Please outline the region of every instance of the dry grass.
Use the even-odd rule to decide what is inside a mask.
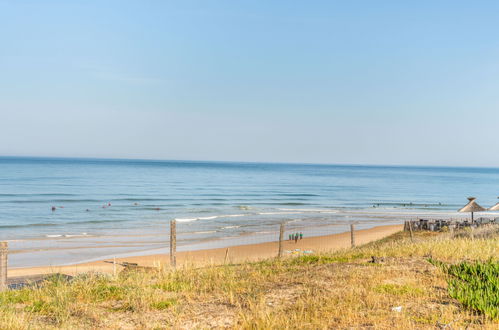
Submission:
[[[54,279],[41,288],[12,291],[0,294],[0,323],[2,329],[51,329],[55,328],[76,329],[138,329],[191,328],[298,328],[303,329],[338,328],[378,328],[382,329],[413,328],[497,328],[499,323],[468,311],[447,295],[446,275],[426,261],[428,257],[448,262],[457,262],[465,259],[478,260],[497,259],[499,242],[497,234],[483,236],[479,239],[472,239],[466,235],[453,238],[448,234],[434,234],[418,233],[413,243],[403,232],[389,238],[354,249],[329,254],[305,256],[278,261],[271,261],[195,269],[181,269],[175,272],[127,273],[116,278],[95,274],[81,276],[70,283]],[[382,263],[370,263],[371,256],[385,257]],[[392,311],[393,307],[401,307],[399,311]]]

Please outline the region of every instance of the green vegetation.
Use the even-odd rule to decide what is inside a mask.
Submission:
[[[416,233],[413,241],[404,233],[399,233],[383,240],[355,248],[321,255],[307,255],[278,260],[199,268],[181,268],[176,271],[162,269],[146,272],[123,272],[117,277],[101,274],[87,274],[79,276],[68,282],[61,278],[53,277],[37,288],[28,288],[0,293],[0,324],[2,329],[137,329],[200,328],[238,328],[249,329],[262,328],[285,329],[350,328],[460,328],[497,329],[497,283],[499,238],[495,230],[473,239],[465,235],[451,237],[449,233]],[[428,262],[429,258],[440,261],[434,263],[437,267]]]
[[[377,285],[374,289],[376,292],[389,294],[394,295],[407,295],[418,296],[424,294],[424,291],[417,287],[415,287],[408,285],[385,284]]]
[[[493,319],[499,318],[499,262],[490,260],[485,262],[476,261],[471,263],[467,261],[452,265],[450,265],[430,259],[430,262],[439,266],[450,276],[448,283],[448,290],[450,295],[462,303],[466,307],[484,314]]]

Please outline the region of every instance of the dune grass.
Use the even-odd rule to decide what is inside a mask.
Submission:
[[[499,322],[488,314],[478,312],[449,294],[449,273],[427,261],[432,258],[450,265],[464,262],[497,262],[499,241],[497,233],[473,239],[468,235],[451,236],[447,233],[417,233],[413,242],[405,233],[399,233],[385,239],[356,248],[319,255],[308,255],[286,259],[234,265],[213,266],[199,269],[187,268],[172,271],[165,269],[149,272],[123,272],[116,278],[102,274],[86,274],[77,277],[69,283],[55,277],[39,288],[28,288],[0,293],[0,322],[2,329],[92,329],[99,328],[104,329],[233,328],[315,329],[320,328],[426,328],[430,327],[451,328],[498,328]],[[371,263],[372,256],[384,258],[378,263]]]

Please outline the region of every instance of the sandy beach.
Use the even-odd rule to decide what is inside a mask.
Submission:
[[[268,242],[264,243],[232,246],[228,248],[221,248],[191,251],[177,252],[177,266],[201,266],[213,264],[221,264],[225,262],[227,253],[227,262],[234,263],[249,261],[256,261],[276,257],[278,250],[278,242]],[[307,251],[314,253],[333,251],[350,247],[350,232],[305,238],[297,242],[285,240],[284,245],[284,256],[292,256]],[[113,261],[108,259],[88,263],[84,263],[65,266],[53,266],[9,269],[8,278],[41,274],[60,273],[71,275],[88,272],[94,272],[113,273],[113,264],[105,261]],[[356,231],[356,244],[360,245],[380,239],[402,230],[404,225],[386,225]],[[125,262],[136,263],[140,266],[153,267],[169,267],[169,254],[155,254],[143,256],[119,258],[115,259],[119,263]],[[116,271],[120,271],[124,267],[118,266]]]

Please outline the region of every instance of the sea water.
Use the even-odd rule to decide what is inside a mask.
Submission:
[[[302,232],[307,236],[345,232],[352,221],[360,228],[399,223],[417,216],[443,218],[469,216],[456,213],[457,209],[467,202],[466,197],[475,195],[479,204],[488,207],[494,204],[499,193],[499,168],[476,168],[286,164],[219,162],[36,158],[0,157],[0,240],[8,240],[11,251],[8,262],[14,267],[73,263],[116,256],[167,252],[169,222],[176,218],[179,250],[184,250],[252,243],[276,240],[280,222],[287,221],[287,232]]]

